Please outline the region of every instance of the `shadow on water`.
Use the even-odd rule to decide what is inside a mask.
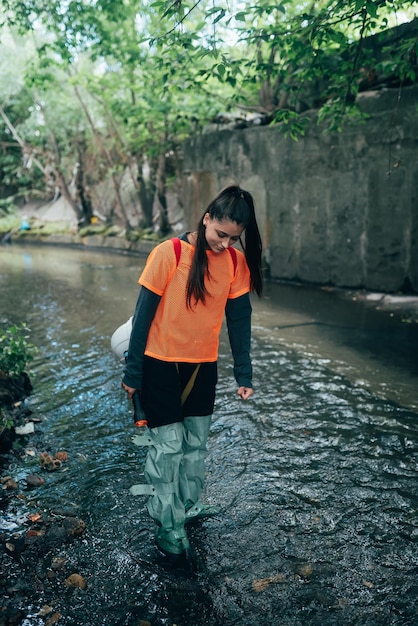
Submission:
[[[189,533],[196,555],[193,569],[171,566],[153,547],[154,527],[144,508],[145,499],[130,497],[129,486],[140,481],[145,453],[133,445],[130,408],[120,389],[121,370],[109,351],[109,338],[115,327],[130,315],[137,296],[136,281],[144,259],[46,248],[8,248],[1,251],[0,282],[0,323],[26,322],[32,330],[32,342],[41,347],[31,375],[35,390],[30,402],[33,411],[44,415],[43,438],[46,449],[66,449],[70,455],[64,470],[47,475],[46,484],[27,495],[45,507],[77,506],[88,527],[84,538],[61,550],[71,569],[87,578],[87,590],[66,589],[59,575],[41,588],[25,623],[32,626],[45,623],[37,614],[46,602],[63,615],[59,623],[74,626],[137,626],[148,622],[154,626],[263,626],[406,625],[418,623],[417,413],[416,360],[418,325],[410,325],[334,293],[269,284],[266,300],[254,303],[253,357],[257,394],[253,402],[243,403],[236,399],[226,338],[222,336],[217,403],[208,447],[206,497],[222,507],[221,516],[192,525]]]

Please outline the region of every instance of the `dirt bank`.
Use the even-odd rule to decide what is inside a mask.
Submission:
[[[42,490],[48,487],[48,473],[54,471],[63,471],[67,457],[66,451],[45,450],[43,443],[42,417],[34,415],[24,402],[33,390],[28,374],[24,374],[16,378],[0,377],[0,407],[7,426],[0,435],[0,464],[1,482],[0,503],[1,513],[0,542],[1,547],[0,562],[0,587],[2,598],[0,606],[0,626],[20,625],[28,615],[29,608],[46,588],[55,593],[73,588],[84,588],[86,582],[77,572],[73,572],[66,561],[60,554],[61,547],[83,535],[86,525],[77,515],[76,507],[63,510],[46,510],[42,505]],[[58,623],[60,616],[51,605],[45,605],[39,618],[49,625]]]

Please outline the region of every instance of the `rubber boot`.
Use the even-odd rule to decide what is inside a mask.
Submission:
[[[190,521],[197,518],[205,517],[219,513],[219,508],[214,506],[203,504],[199,499],[204,486],[205,476],[205,460],[207,453],[207,442],[211,421],[211,415],[207,416],[196,416],[186,417],[184,421],[183,444],[183,457],[180,466],[180,497],[184,504],[186,512],[186,522]]]
[[[133,439],[139,445],[150,445],[144,469],[147,485],[136,485],[130,489],[134,495],[150,495],[146,507],[150,515],[157,523],[159,527],[156,536],[156,544],[165,554],[180,555],[190,551],[190,546],[184,526],[185,520],[185,509],[179,493],[179,469],[182,457],[183,426],[182,422],[150,429],[142,442],[140,436]]]

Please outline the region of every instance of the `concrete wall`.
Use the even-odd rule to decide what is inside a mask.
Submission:
[[[265,249],[265,261],[273,278],[391,292],[402,290],[418,292],[418,86],[405,88],[366,92],[359,97],[361,108],[370,116],[367,122],[348,127],[341,134],[324,134],[314,119],[304,138],[297,142],[285,138],[275,126],[208,132],[190,140],[184,145],[183,194],[185,221],[193,227],[210,200],[222,187],[233,182],[250,191],[254,197]]]

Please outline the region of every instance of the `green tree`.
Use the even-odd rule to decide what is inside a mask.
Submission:
[[[417,61],[418,19],[407,32],[397,21],[408,16],[412,19],[415,0],[324,0],[304,2],[259,0],[256,4],[245,0],[238,5],[216,6],[203,0],[197,4],[183,1],[157,1],[152,4],[158,8],[166,25],[165,39],[172,47],[174,33],[183,38],[196,34],[195,24],[190,18],[197,7],[212,19],[206,29],[206,43],[201,51],[213,60],[209,71],[221,81],[231,83],[236,89],[234,103],[245,111],[258,111],[270,121],[297,120],[299,114],[308,109],[320,109],[320,119],[326,119],[332,129],[340,128],[342,122],[355,112],[356,94],[362,88],[387,81],[401,85],[416,81],[418,68]],[[389,38],[383,33],[388,27],[399,26]],[[231,38],[235,40],[234,46],[227,45]],[[208,35],[209,25],[214,31]]]
[[[99,172],[105,169],[113,184],[116,220],[129,227],[120,191],[122,177],[127,170],[142,207],[143,225],[149,226],[153,223],[152,207],[157,205],[159,212],[159,230],[163,234],[168,231],[166,192],[167,164],[175,160],[179,143],[195,128],[198,121],[215,110],[216,92],[196,89],[197,68],[191,62],[183,41],[183,51],[162,49],[157,38],[150,46],[150,31],[155,34],[159,21],[158,13],[149,11],[147,19],[138,26],[139,15],[143,13],[135,2],[106,2],[96,4],[77,2],[66,3],[66,13],[60,3],[8,2],[10,22],[23,31],[33,29],[37,22],[41,23],[46,36],[37,44],[35,57],[30,68],[26,68],[26,87],[30,90],[38,112],[42,113],[44,130],[48,127],[48,137],[38,125],[36,133],[47,146],[54,168],[53,178],[58,181],[60,192],[71,201],[64,186],[68,179],[63,174],[59,156],[66,157],[69,164],[82,161],[82,157],[76,158],[76,146],[81,144],[80,135],[85,139],[91,167],[81,167],[94,185],[93,167]],[[61,123],[55,128],[52,123],[59,104],[54,102],[56,93],[68,99],[69,109],[74,110],[74,120],[61,114]],[[80,110],[85,121],[80,123]]]
[[[20,72],[15,65],[15,85],[11,82],[1,81],[2,87],[0,106],[0,115],[4,123],[3,134],[8,140],[7,159],[0,160],[0,166],[10,165],[2,182],[10,185],[18,183],[20,193],[27,191],[51,199],[58,194],[62,194],[73,207],[79,218],[83,212],[69,189],[76,161],[72,156],[74,146],[78,142],[79,115],[76,109],[63,73],[46,61],[44,46],[32,41],[31,52]],[[25,44],[24,38],[16,35],[11,39],[8,48],[3,42],[2,57],[10,60]]]
[[[319,118],[335,131],[356,114],[357,91],[385,80],[399,86],[417,80],[417,19],[410,27],[406,38],[400,25],[390,36],[384,33],[401,12],[411,11],[415,0],[320,0],[316,3],[292,0],[225,3],[155,0],[3,0],[3,33],[11,32],[33,51],[29,58],[24,55],[17,76],[0,95],[4,156],[0,158],[0,167],[4,172],[25,171],[24,184],[30,187],[35,169],[74,205],[81,219],[91,216],[90,188],[109,179],[113,192],[114,219],[129,230],[131,224],[121,189],[128,176],[143,227],[157,223],[161,235],[169,231],[166,194],[167,182],[179,167],[181,142],[223,112],[237,111],[236,116],[260,115],[262,123],[278,123],[295,138],[304,131],[307,109],[319,109]],[[32,169],[17,165],[17,151],[31,156]]]

